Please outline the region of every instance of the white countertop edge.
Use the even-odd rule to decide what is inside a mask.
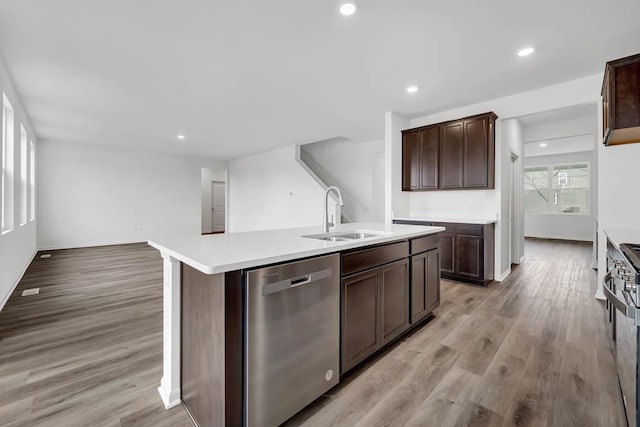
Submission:
[[[329,254],[357,248],[413,238],[414,237],[430,235],[445,231],[445,227],[436,227],[432,226],[429,230],[419,230],[412,232],[408,232],[396,233],[351,241],[331,242],[323,242],[329,245],[324,247],[291,252],[291,253],[260,257],[245,261],[215,265],[207,265],[174,250],[167,246],[151,240],[147,241],[149,245],[160,251],[163,256],[168,255],[200,271],[205,274],[217,274],[246,269],[309,257]]]
[[[613,244],[614,243],[618,249],[620,244],[640,244],[640,229],[632,230],[634,229],[607,229],[603,229],[605,234]]]
[[[435,222],[464,223],[465,224],[475,224],[484,225],[493,224],[497,222],[497,218],[467,217],[452,217],[437,215],[431,216],[407,217],[393,217],[394,220],[416,221]]]

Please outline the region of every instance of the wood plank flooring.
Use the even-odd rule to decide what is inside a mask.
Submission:
[[[162,262],[159,252],[144,244],[52,251],[52,258],[41,259],[37,256],[0,315],[0,426],[192,426],[190,419],[182,406],[165,411],[157,391],[162,372]],[[40,287],[40,295],[21,297],[22,289]]]
[[[526,260],[504,283],[495,283],[485,289],[452,282],[443,282],[442,303],[436,318],[345,378],[343,382],[288,422],[286,426],[597,426],[616,427],[625,425],[615,371],[615,363],[605,335],[604,304],[595,300],[595,274],[590,267],[591,245],[533,240],[526,243]],[[156,390],[161,376],[162,290],[162,263],[158,252],[142,244],[55,251],[49,259],[36,258],[0,315],[0,426],[191,426],[191,421],[181,406],[165,412]],[[22,290],[39,286],[40,295],[21,297]]]
[[[591,245],[572,242],[526,240],[526,260],[502,283],[494,283],[485,289],[447,281],[442,282],[442,304],[436,312],[437,317],[374,360],[358,369],[342,383],[288,422],[286,426],[353,426],[362,427],[385,426],[532,426],[549,427],[626,426],[615,370],[615,361],[606,336],[604,303],[594,299],[597,274],[590,268]]]

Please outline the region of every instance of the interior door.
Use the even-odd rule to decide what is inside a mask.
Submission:
[[[226,208],[225,195],[225,182],[212,181],[212,186],[212,232],[225,232],[225,212]]]

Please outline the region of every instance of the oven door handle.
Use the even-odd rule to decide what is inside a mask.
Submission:
[[[603,279],[603,290],[606,297],[610,302],[619,311],[627,317],[633,319],[636,326],[640,326],[640,321],[639,310],[634,306],[629,305],[626,301],[618,297],[615,292],[610,286],[612,277],[611,272],[607,272]]]

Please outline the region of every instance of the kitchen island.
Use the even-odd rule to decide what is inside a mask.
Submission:
[[[439,266],[438,233],[445,231],[442,227],[356,223],[340,225],[327,234],[320,234],[321,227],[317,227],[199,236],[180,236],[153,240],[148,243],[160,251],[164,261],[163,375],[159,392],[166,407],[170,408],[183,401],[192,418],[200,425],[256,425],[247,414],[248,370],[263,363],[260,352],[249,353],[253,359],[247,357],[252,332],[248,326],[249,276],[258,268],[274,269],[284,265],[327,259],[329,267],[314,273],[304,271],[285,285],[299,289],[312,280],[334,278],[338,295],[333,299],[338,319],[327,324],[335,325],[336,340],[332,341],[340,362],[335,370],[327,370],[325,380],[336,384],[340,376],[429,317],[439,304]],[[297,314],[288,304],[282,305],[281,313]],[[285,282],[280,280],[267,285],[278,288]],[[256,342],[263,346],[265,339],[258,336]]]

